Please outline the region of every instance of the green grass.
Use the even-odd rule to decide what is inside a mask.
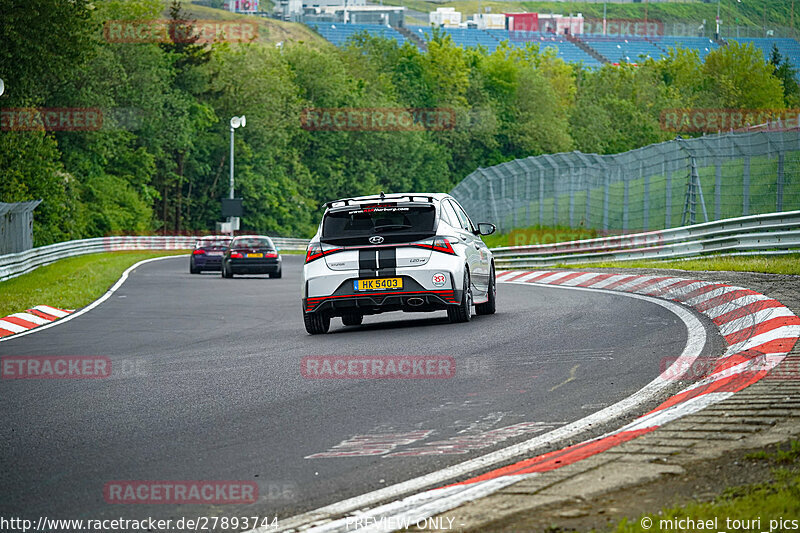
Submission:
[[[460,0],[452,1],[404,0],[385,0],[386,5],[400,5],[424,12],[434,11],[438,7],[455,7],[457,11],[467,14],[477,13],[479,8],[491,7],[491,13],[518,12],[558,13],[565,15],[582,13],[585,18],[603,19],[603,2],[598,3],[529,1]],[[716,18],[717,3],[693,2],[655,3],[649,2],[619,4],[607,3],[607,19],[645,19],[666,22],[700,22],[703,18],[711,22]],[[721,15],[726,26],[738,25],[743,26],[760,27],[766,17],[767,25],[791,26],[791,0],[772,0],[768,2],[721,2]]]
[[[750,454],[750,458],[756,460],[770,460],[778,463],[792,465],[788,468],[777,468],[772,470],[772,480],[768,482],[728,488],[714,501],[705,503],[693,502],[683,506],[668,508],[657,514],[648,514],[629,521],[624,518],[612,531],[619,533],[650,533],[662,531],[677,531],[666,523],[661,527],[663,520],[673,520],[690,518],[696,522],[717,519],[717,528],[713,531],[788,531],[797,529],[796,521],[800,515],[800,473],[796,465],[800,450],[800,443],[793,441],[790,450],[779,450],[774,454],[762,453]],[[740,524],[745,527],[731,527],[725,519],[744,521],[760,519],[760,523]],[[795,520],[794,524],[770,524],[770,520],[782,519]],[[643,529],[641,522],[649,518],[653,526]],[[684,531],[700,530],[696,528],[684,528]]]
[[[596,230],[583,228],[573,229],[566,226],[537,226],[539,225],[522,228],[517,228],[507,233],[489,235],[482,238],[486,245],[491,248],[500,247],[545,244],[595,238],[600,236]]]
[[[555,266],[558,268],[574,268],[578,269],[597,268],[669,268],[693,271],[734,271],[779,274],[800,275],[800,254],[788,254],[775,256],[713,256],[704,258],[680,261],[635,260],[580,264],[561,264]]]
[[[750,180],[747,186],[744,181],[744,162],[738,159],[722,162],[719,172],[719,188],[717,188],[717,170],[715,166],[699,167],[698,172],[709,221],[742,216],[746,187],[749,200],[747,214],[771,213],[777,211],[777,157],[755,156],[750,159]],[[629,201],[627,226],[624,221],[625,182],[619,181],[609,184],[609,200],[608,229],[624,229],[628,232],[645,231],[681,226],[689,168],[668,175],[656,175],[628,181],[628,195]],[[573,203],[573,217],[570,221],[569,194],[560,194],[556,205],[552,197],[544,197],[541,210],[542,220],[549,225],[567,227],[602,228],[603,224],[604,187],[591,187],[588,192],[589,208],[587,212],[587,190],[575,191]],[[800,209],[800,151],[790,151],[785,154],[782,211]],[[538,200],[532,200],[526,205],[520,201],[516,210],[508,212],[502,222],[504,227],[526,226],[540,220],[540,209]],[[705,222],[698,194],[695,222]],[[644,197],[648,198],[646,216]]]
[[[63,259],[49,265],[40,267],[29,273],[0,283],[0,317],[31,308],[36,305],[47,305],[68,309],[77,309],[87,305],[99,297],[118,280],[125,269],[139,261],[150,258],[183,254],[188,252],[177,250],[167,251],[125,251],[91,254]]]

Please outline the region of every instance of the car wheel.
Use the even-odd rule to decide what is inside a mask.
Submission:
[[[475,306],[477,316],[478,315],[485,315],[494,314],[496,311],[496,291],[495,270],[493,265],[490,271],[490,279],[488,291],[488,298],[487,302]]]
[[[190,264],[189,268],[190,274],[198,274],[202,271],[201,270],[195,267],[194,262],[190,260]]]
[[[279,268],[277,272],[273,273],[270,273],[269,276],[271,278],[281,278],[282,276],[282,268]]]
[[[328,333],[330,325],[330,316],[319,313],[304,313],[304,323],[307,332],[312,335]]]
[[[363,315],[359,313],[349,313],[341,317],[344,325],[349,326],[357,326],[362,324],[363,320]]]
[[[222,277],[225,278],[233,278],[233,274],[223,261],[222,270]]]
[[[461,323],[471,321],[472,293],[470,282],[469,272],[465,270],[463,285],[464,289],[461,303],[456,306],[449,306],[447,310],[449,321],[452,323]]]

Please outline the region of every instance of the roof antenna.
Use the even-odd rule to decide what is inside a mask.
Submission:
[[[380,196],[381,200],[384,200],[385,196],[385,194],[382,190],[380,193]]]

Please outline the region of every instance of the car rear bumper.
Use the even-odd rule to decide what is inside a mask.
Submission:
[[[222,256],[194,256],[193,260],[195,268],[203,270],[220,270],[222,263]]]
[[[334,316],[340,316],[355,312],[365,315],[394,311],[421,312],[443,310],[452,305],[458,305],[461,301],[463,291],[450,288],[432,289],[423,287],[412,278],[407,276],[401,276],[403,280],[403,290],[355,291],[353,281],[357,278],[346,279],[331,295],[302,298],[303,312],[310,313],[320,312]]]
[[[282,263],[279,260],[271,258],[267,259],[257,259],[249,258],[247,259],[232,259],[229,261],[230,271],[235,274],[264,274],[275,273],[279,271]]]

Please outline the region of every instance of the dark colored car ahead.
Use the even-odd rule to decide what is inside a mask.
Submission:
[[[280,278],[282,274],[282,258],[270,238],[266,236],[248,235],[234,237],[222,258],[222,277],[231,278],[236,274],[269,274],[269,278]]]
[[[191,274],[198,274],[205,270],[217,271],[221,270],[222,260],[224,253],[232,238],[225,236],[207,236],[199,238],[196,242],[195,247],[190,258],[190,262],[189,269]]]

